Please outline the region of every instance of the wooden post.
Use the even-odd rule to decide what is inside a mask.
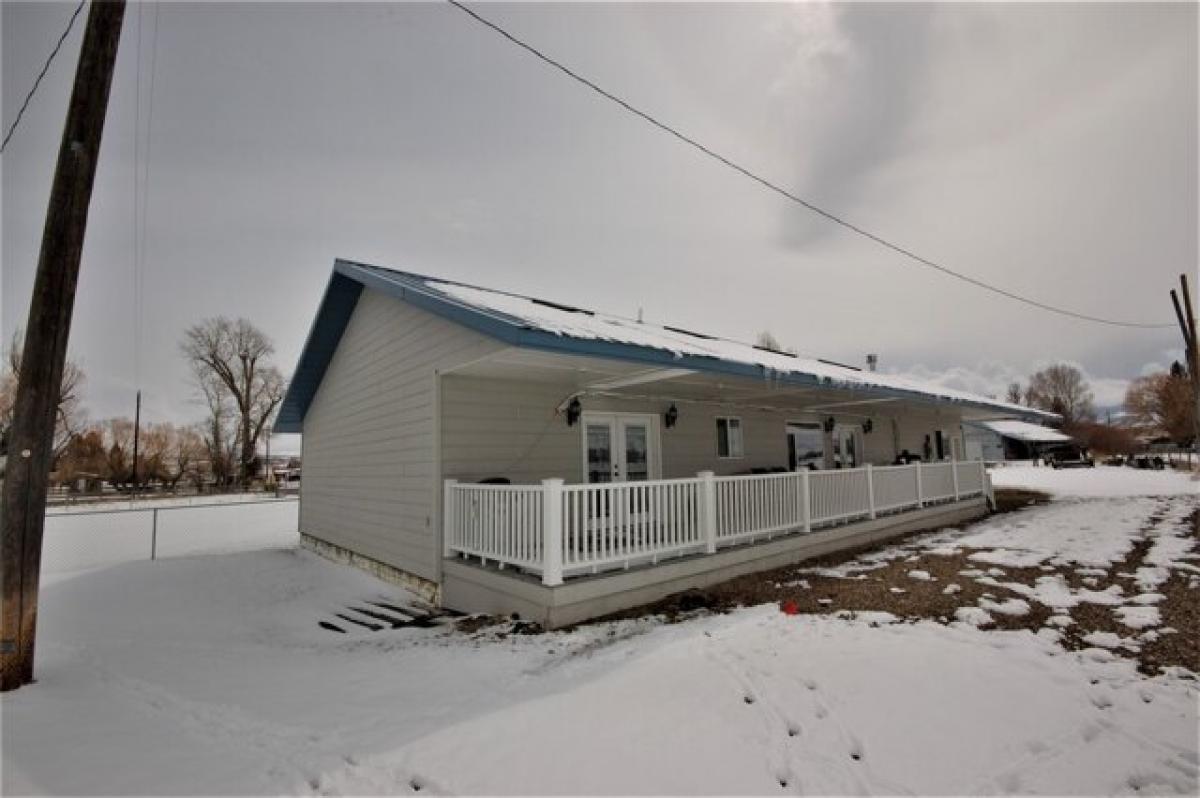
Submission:
[[[712,554],[716,553],[716,509],[715,474],[711,471],[702,471],[697,475],[700,480],[700,516],[705,554]]]
[[[64,365],[89,207],[125,6],[124,0],[91,4],[54,175],[29,313],[12,423],[9,460],[0,511],[0,577],[3,583],[0,616],[0,691],[11,690],[32,681],[44,513],[57,402]]]
[[[919,509],[925,505],[924,498],[922,474],[923,465],[919,462],[912,464],[915,470],[917,494],[917,505]]]
[[[954,496],[954,500],[957,502],[960,498],[959,475],[956,461],[951,461],[951,466],[953,482]]]
[[[138,469],[139,447],[141,392],[139,388],[136,393],[135,414],[133,436],[133,458],[131,479],[132,485],[133,497],[138,497]]]
[[[556,586],[563,584],[563,516],[562,512],[563,502],[563,486],[564,482],[561,478],[543,479],[543,564],[542,583],[547,586]]]
[[[1180,278],[1184,309],[1182,311],[1174,291],[1171,294],[1185,343],[1185,356],[1188,362],[1188,370],[1194,400],[1193,450],[1200,453],[1200,344],[1197,340],[1197,327],[1186,274],[1181,274]]]

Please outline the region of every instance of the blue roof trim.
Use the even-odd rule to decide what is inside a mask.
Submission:
[[[777,385],[800,387],[834,387],[874,397],[899,398],[930,405],[955,405],[997,410],[995,405],[888,387],[848,385],[808,374],[776,371],[757,365],[698,355],[680,355],[658,348],[603,340],[575,338],[529,327],[524,321],[501,312],[470,305],[427,286],[426,280],[467,286],[453,281],[338,259],[334,264],[333,274],[276,423],[278,432],[301,432],[304,417],[364,286],[376,290],[514,347],[557,353],[680,368],[745,378],[770,379]],[[1032,410],[1022,418],[1045,418],[1045,414]]]
[[[331,276],[293,376],[276,418],[274,432],[295,433],[302,431],[303,420],[362,292],[363,284],[336,271]]]

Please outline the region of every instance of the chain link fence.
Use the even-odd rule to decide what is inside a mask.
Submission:
[[[127,562],[193,555],[292,547],[298,543],[298,498],[289,497],[206,503],[156,503],[151,506],[101,509],[55,508],[46,512],[41,573],[48,576],[62,575]]]

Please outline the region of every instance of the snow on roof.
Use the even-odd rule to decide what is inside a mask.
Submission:
[[[1071,437],[1055,430],[1035,424],[1014,420],[982,421],[978,424],[1002,436],[1028,442],[1068,442],[1073,441]]]
[[[970,403],[1021,416],[1041,415],[1050,418],[1056,416],[1032,409],[906,377],[862,370],[817,359],[799,356],[675,327],[657,325],[515,294],[423,277],[425,287],[472,307],[508,317],[532,328],[573,339],[595,340],[665,350],[677,356],[710,357],[729,362],[759,366],[776,372],[814,377],[831,387],[892,389],[946,400]]]

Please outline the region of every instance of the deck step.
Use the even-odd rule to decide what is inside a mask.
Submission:
[[[381,631],[384,627],[380,625],[357,619],[341,613],[335,613],[335,616],[345,621],[373,631]]]
[[[344,612],[332,613],[333,617],[345,623],[340,625],[329,620],[319,620],[318,625],[323,629],[343,634],[347,632],[344,624],[352,624],[373,632],[382,631],[386,629],[427,628],[437,624],[443,612],[439,610],[424,611],[379,600],[363,600],[362,604],[367,606],[347,606]]]
[[[377,611],[359,607],[350,607],[349,611],[355,612],[375,620],[384,622],[394,629],[401,628],[411,625],[412,621],[407,617],[398,617]]]

